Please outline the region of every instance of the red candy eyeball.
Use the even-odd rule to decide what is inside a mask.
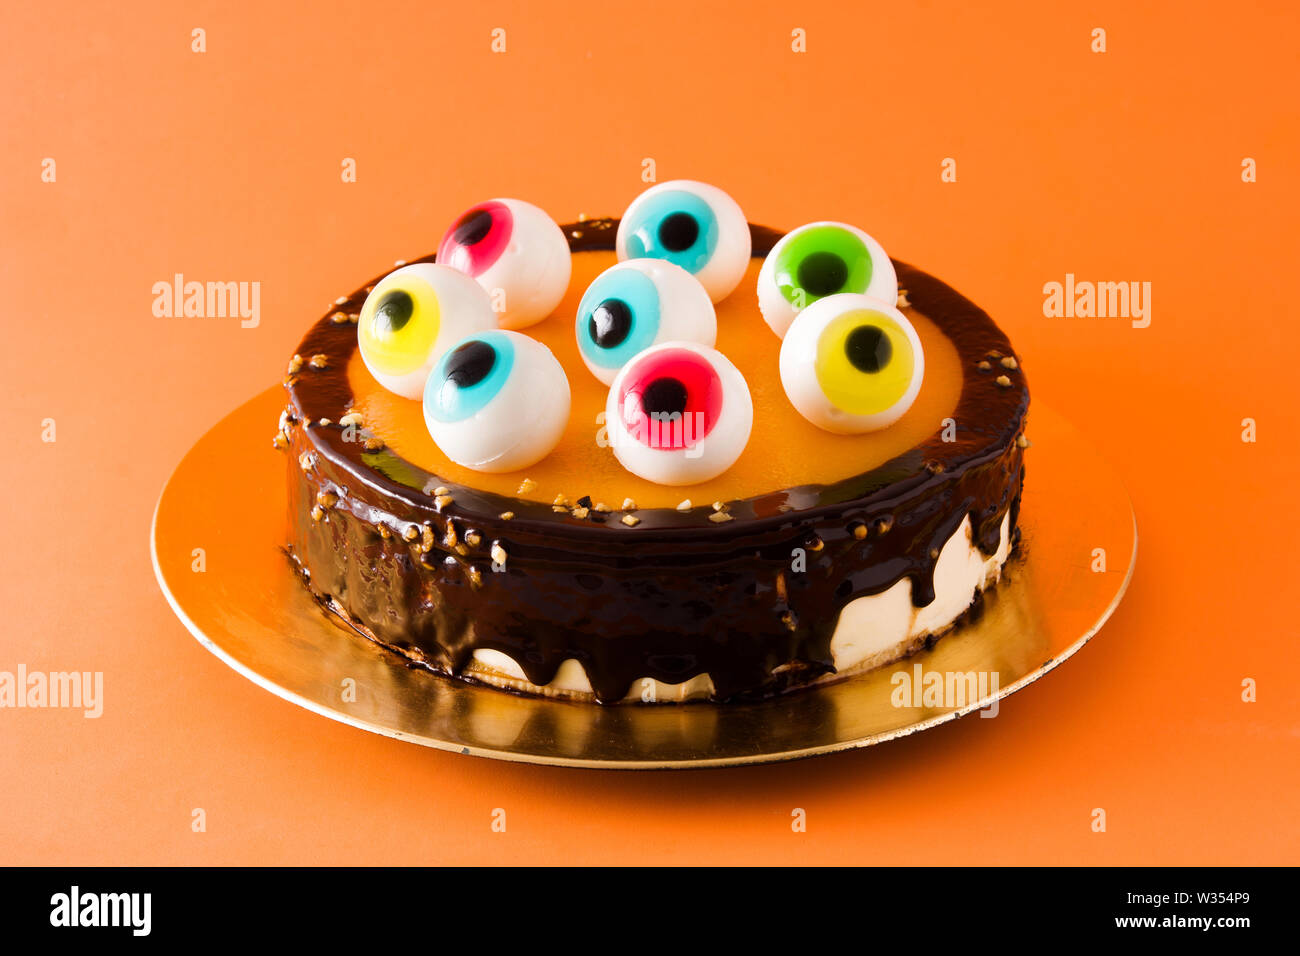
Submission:
[[[442,238],[436,261],[473,278],[490,293],[501,328],[518,329],[537,323],[553,312],[566,293],[571,273],[571,259],[568,244],[558,225],[541,208],[517,199],[494,199],[478,204],[461,215]]]
[[[744,377],[728,359],[716,350],[691,342],[667,342],[642,352],[625,365],[613,382],[607,401],[606,424],[616,457],[625,468],[639,476],[664,485],[690,485],[716,477],[734,464],[746,446],[754,423],[752,400]]]
[[[444,237],[437,252],[437,261],[472,277],[476,278],[492,267],[507,249],[514,227],[510,206],[501,201],[493,200],[475,206],[461,215]]]

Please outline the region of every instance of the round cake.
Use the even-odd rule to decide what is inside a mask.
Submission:
[[[867,434],[837,434],[812,424],[781,385],[782,340],[771,332],[754,293],[761,266],[782,235],[762,226],[748,226],[752,256],[736,290],[716,301],[716,348],[744,375],[752,400],[753,430],[734,464],[718,475],[683,486],[658,483],[624,469],[611,448],[607,385],[589,372],[573,329],[585,288],[623,257],[615,253],[619,220],[598,218],[561,226],[570,249],[572,274],[558,309],[519,333],[547,346],[567,375],[570,403],[553,451],[531,466],[493,474],[456,464],[432,439],[422,404],[380,385],[359,354],[358,319],[379,278],[346,295],[306,333],[284,379],[288,398],[274,442],[288,457],[289,521],[287,553],[318,601],[359,634],[439,674],[526,693],[610,703],[750,700],[833,680],[905,657],[963,622],[1017,545],[1029,389],[1008,339],[987,314],[936,278],[896,261],[897,303],[924,351],[924,380],[901,418]],[[555,388],[540,388],[533,398],[542,411],[561,400]]]

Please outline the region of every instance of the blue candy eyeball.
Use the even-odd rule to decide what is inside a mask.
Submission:
[[[637,197],[623,214],[616,236],[616,252],[620,260],[647,258],[664,259],[690,272],[704,287],[715,304],[733,291],[745,274],[752,251],[748,224],[742,209],[727,193],[709,184],[687,180],[676,180],[654,186]]]
[[[710,347],[715,344],[717,331],[716,315],[708,294],[695,277],[677,265],[662,259],[631,259],[609,268],[591,283],[580,302],[575,325],[575,332],[580,353],[589,370],[604,384],[610,385],[619,371],[630,359],[650,347],[664,341],[687,341]]]
[[[479,472],[507,472],[531,466],[549,454],[561,440],[569,418],[570,388],[562,366],[547,347],[524,334],[506,330],[491,330],[463,338],[448,350],[430,374],[424,389],[424,417],[429,433],[442,452],[455,463]]]

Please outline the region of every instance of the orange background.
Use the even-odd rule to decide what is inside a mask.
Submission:
[[[1298,711],[1294,597],[1296,381],[1295,237],[1300,151],[1294,37],[1300,22],[1284,5],[1171,4],[1140,14],[1117,2],[1061,14],[1038,5],[760,3],[724,10],[697,1],[635,5],[415,4],[378,14],[378,5],[133,5],[9,4],[0,19],[8,53],[0,61],[0,208],[3,218],[5,486],[0,669],[104,670],[106,711],[98,721],[60,710],[0,710],[0,861],[18,863],[457,863],[462,862],[1295,863]],[[736,196],[752,220],[787,227],[822,217],[861,223],[894,255],[938,274],[993,313],[1024,357],[1035,396],[1068,416],[1120,468],[1133,496],[1142,541],[1134,582],[1115,618],[1074,660],[1004,703],[998,720],[967,720],[865,751],[774,767],[649,775],[567,771],[460,758],[360,732],[303,711],[253,686],[200,647],[173,616],[153,580],[147,534],[157,492],[186,448],[224,413],[278,379],[302,332],[334,298],[398,259],[431,250],[454,213],[492,194],[526,197],[560,217],[619,213],[639,190],[642,158],[657,160],[659,177],[713,180]],[[1083,279],[1152,281],[1153,323],[1042,317],[1042,285],[1069,272]],[[151,285],[178,272],[195,279],[262,281],[262,323],[153,317]],[[791,807],[808,810],[808,833],[791,833]],[[1089,52],[1092,28],[1107,29],[1108,53]],[[1107,809],[1108,833],[1090,832],[1091,808]],[[1259,702],[1240,702],[1242,678],[1259,681]],[[1239,440],[1245,416],[1259,420],[1257,444]],[[507,53],[490,52],[490,29],[507,29]],[[342,158],[357,159],[358,183],[340,182]],[[942,158],[957,159],[958,182],[940,182]],[[508,810],[508,833],[490,832],[494,807]],[[807,54],[790,52],[792,28],[807,30]],[[207,810],[207,833],[190,832],[192,807]],[[190,52],[194,26],[207,29],[207,53]],[[57,183],[40,182],[42,158],[57,160]],[[1245,156],[1258,160],[1258,183],[1241,182]],[[57,443],[40,442],[45,417],[57,420]]]

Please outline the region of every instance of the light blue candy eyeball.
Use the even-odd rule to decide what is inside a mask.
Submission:
[[[752,250],[750,231],[744,213],[734,199],[716,186],[688,180],[675,180],[653,186],[636,198],[623,214],[616,237],[616,252],[620,260],[651,258],[666,260],[689,271],[704,287],[715,304],[732,292],[743,277],[748,266]]]
[[[581,300],[575,322],[575,333],[580,353],[589,370],[605,385],[611,384],[620,369],[634,356],[657,343],[674,340],[694,342],[709,347],[715,344],[717,332],[716,314],[707,292],[694,276],[681,267],[661,258],[629,259],[608,269],[593,281]]]

